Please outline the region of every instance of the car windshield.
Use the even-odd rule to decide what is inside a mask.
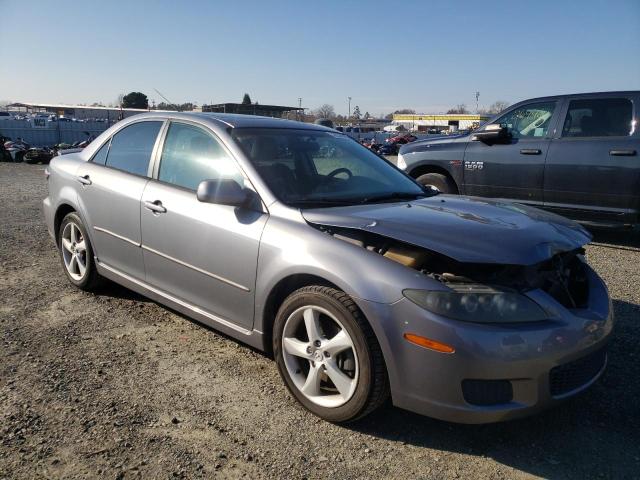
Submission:
[[[239,128],[233,130],[233,136],[272,191],[281,201],[291,206],[304,207],[358,204],[410,199],[431,195],[404,174],[366,148],[341,133],[306,129]]]

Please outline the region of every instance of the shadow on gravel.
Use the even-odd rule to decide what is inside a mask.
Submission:
[[[640,396],[640,361],[637,346],[640,335],[640,305],[614,300],[614,311],[618,320],[615,334],[609,349],[609,365],[603,377],[589,390],[557,407],[525,419],[486,425],[465,425],[442,422],[395,408],[389,405],[351,426],[355,430],[372,436],[442,451],[443,457],[452,452],[490,458],[516,469],[545,478],[636,478],[640,468],[640,408],[637,401]]]

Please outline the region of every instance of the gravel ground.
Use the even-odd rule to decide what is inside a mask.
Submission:
[[[610,354],[610,367],[601,381],[587,393],[551,411],[527,419],[494,425],[466,426],[435,421],[388,406],[348,428],[325,423],[305,411],[288,395],[272,361],[261,354],[118,286],[110,285],[97,295],[86,294],[68,285],[43,222],[41,200],[47,194],[41,166],[0,163],[0,333],[0,478],[170,477],[263,478],[574,478],[637,478],[640,474],[640,367],[638,343],[640,336],[640,240],[628,233],[600,235],[588,251],[589,260],[609,284],[618,323]]]

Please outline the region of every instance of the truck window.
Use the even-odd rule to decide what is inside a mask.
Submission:
[[[562,135],[564,137],[594,137],[617,136],[629,136],[632,132],[632,104],[628,99],[616,98],[607,98],[605,99],[583,99],[571,101],[564,121]]]
[[[508,128],[511,133],[513,138],[533,138],[546,137],[551,119],[555,110],[556,102],[543,102],[533,104],[525,105],[509,112],[495,122],[503,126]]]

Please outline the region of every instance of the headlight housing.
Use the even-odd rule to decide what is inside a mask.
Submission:
[[[461,321],[480,323],[520,323],[542,321],[548,318],[544,310],[532,300],[517,292],[496,289],[489,286],[477,284],[461,284],[453,286],[449,291],[436,291],[409,289],[403,290],[403,295],[414,303],[427,310],[439,315]]]
[[[407,166],[406,162],[401,154],[398,154],[397,159],[397,167],[400,169],[404,170],[408,167]]]

